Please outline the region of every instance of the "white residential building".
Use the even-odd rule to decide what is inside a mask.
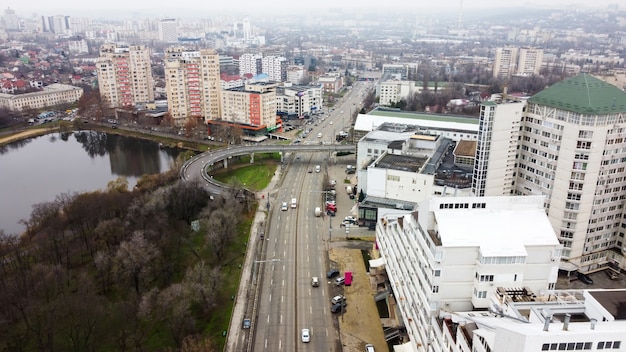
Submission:
[[[519,139],[523,108],[525,107],[525,101],[505,100],[498,103],[492,101],[484,102],[481,106],[479,119],[481,128],[478,132],[478,141],[474,166],[472,191],[475,196],[487,196],[510,195],[514,194],[514,179],[516,171],[518,147],[517,139]]]
[[[173,18],[164,18],[159,21],[158,26],[158,37],[159,41],[167,43],[174,43],[178,41],[178,36],[177,32],[178,28],[177,20]]]
[[[456,352],[489,351],[524,352],[547,351],[624,351],[626,322],[621,305],[626,299],[626,290],[565,290],[534,292],[522,287],[507,289],[500,287],[492,297],[492,308],[488,311],[442,312],[434,327],[433,338],[437,340],[437,346],[445,346],[445,351]]]
[[[248,53],[240,55],[238,63],[239,63],[239,74],[242,76],[246,74],[250,74],[255,75],[262,73],[262,55],[258,54],[253,54]]]
[[[415,81],[403,81],[392,80],[388,81],[380,82],[378,89],[379,89],[379,104],[385,106],[391,105],[409,97],[414,94],[417,90]]]
[[[491,306],[491,298],[498,287],[526,287],[535,292],[553,290],[557,281],[561,247],[556,238],[543,208],[543,197],[537,196],[511,197],[436,197],[420,203],[418,211],[402,215],[388,213],[379,220],[376,229],[377,241],[393,291],[392,304],[396,304],[401,313],[401,323],[406,329],[410,341],[404,345],[407,351],[442,351],[447,349],[435,336],[437,321],[441,312],[487,309]]]
[[[286,83],[282,86],[277,88],[276,97],[277,107],[277,111],[293,114],[298,116],[311,115],[323,109],[322,89],[320,85],[310,85],[306,86],[294,85]]]
[[[262,67],[261,72],[267,74],[270,81],[279,82],[285,82],[287,79],[287,66],[288,62],[285,57],[275,56],[266,56],[261,59]]]
[[[624,201],[626,197],[626,114],[626,94],[616,87],[585,73],[555,84],[529,98],[522,113],[520,105],[488,103],[481,108],[481,138],[477,147],[474,189],[475,195],[509,195],[511,188],[516,195],[545,195],[545,208],[556,235],[564,247],[562,269],[568,270],[595,271],[608,267],[609,263],[618,263],[621,268],[626,268],[624,234]],[[516,154],[516,167],[512,167],[512,153]]]
[[[303,65],[288,65],[287,68],[287,81],[292,83],[296,85],[301,84],[305,77],[306,77],[306,73],[305,69]]]

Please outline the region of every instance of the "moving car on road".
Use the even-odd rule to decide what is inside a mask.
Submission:
[[[301,336],[302,342],[306,343],[310,342],[310,330],[305,328],[301,330]]]

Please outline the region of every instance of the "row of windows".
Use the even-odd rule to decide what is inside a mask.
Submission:
[[[492,257],[484,257],[480,254],[479,260],[481,264],[524,264],[525,262],[526,257],[524,256],[514,256]]]
[[[593,342],[569,342],[567,343],[546,343],[542,345],[542,351],[567,350],[591,350]],[[621,345],[621,341],[607,341],[605,342],[598,342],[596,349],[619,349]]]
[[[468,209],[469,207],[469,203],[443,203],[439,205],[439,209]],[[482,209],[486,208],[486,203],[471,203],[472,207],[472,209]]]

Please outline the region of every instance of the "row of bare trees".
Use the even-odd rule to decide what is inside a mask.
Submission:
[[[236,237],[243,207],[241,202],[228,195],[211,200],[199,183],[176,181],[176,171],[169,176],[140,181],[133,191],[127,190],[127,183],[122,179],[112,182],[106,190],[80,194],[61,194],[53,201],[34,206],[31,218],[24,222],[28,230],[20,237],[0,233],[0,320],[4,326],[0,331],[0,349],[20,351],[119,351],[158,349],[179,349],[183,346],[190,351],[200,345],[202,350],[211,351],[216,346],[202,334],[222,300],[220,291],[224,277],[221,270],[224,262],[232,261],[231,255],[241,256],[241,252],[229,253],[228,248]],[[189,225],[195,219],[200,219],[200,231],[194,232]]]

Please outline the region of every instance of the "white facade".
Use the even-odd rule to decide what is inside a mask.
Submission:
[[[178,29],[177,20],[172,18],[166,18],[159,21],[158,26],[158,39],[163,42],[168,43],[173,43],[177,42],[178,38],[177,29]]]
[[[285,57],[273,56],[266,56],[261,59],[262,65],[262,73],[266,73],[269,77],[269,81],[279,82],[283,82],[287,80],[287,65],[288,61]]]
[[[474,182],[476,194],[508,194],[510,186],[507,180],[502,180],[501,175],[510,176],[510,154],[504,155],[506,149],[511,153],[513,147],[517,156],[513,189],[515,195],[545,195],[545,207],[555,233],[563,245],[563,269],[587,272],[605,269],[611,261],[617,262],[622,268],[626,267],[623,224],[624,210],[623,204],[626,197],[626,126],[626,94],[619,89],[587,74],[582,74],[555,84],[530,98],[527,102],[518,128],[516,118],[505,104],[487,106],[484,111],[491,111],[495,113],[488,121],[501,121],[503,129],[478,143],[493,141],[477,148],[477,153],[489,153],[489,164],[486,168],[480,165],[481,156],[477,155],[476,175],[487,171],[484,188],[479,181]],[[482,123],[485,138],[497,124]],[[496,166],[504,171],[489,173],[496,165],[490,165],[496,161],[505,165]],[[501,156],[492,158],[491,153]]]
[[[479,119],[483,127],[478,133],[477,148],[472,181],[472,193],[477,196],[489,196],[510,195],[514,194],[514,177],[516,164],[517,148],[517,141],[519,137],[523,109],[526,102],[512,101],[505,101],[501,103],[486,102],[481,105],[480,115]]]
[[[251,54],[247,53],[239,56],[239,74],[242,76],[246,74],[250,74],[255,75],[262,73],[262,56],[259,54]]]
[[[417,91],[415,86],[417,82],[413,81],[386,81],[380,83],[379,88],[379,101],[380,105],[391,105],[409,97]]]
[[[287,81],[292,83],[295,84],[301,84],[305,77],[305,70],[303,65],[290,65],[288,66],[287,67]]]
[[[626,322],[617,310],[618,304],[626,299],[626,290],[548,291],[544,293],[528,291],[524,288],[513,290],[507,290],[500,288],[492,300],[494,308],[487,312],[483,311],[457,312],[441,313],[441,319],[435,325],[435,337],[439,345],[446,346],[446,350],[453,352],[490,351],[524,352],[547,351],[624,351]]]
[[[410,339],[409,346],[411,351],[441,351],[445,349],[434,336],[436,320],[441,311],[457,311],[489,308],[491,304],[490,298],[495,292],[497,287],[527,287],[536,292],[553,289],[557,280],[561,246],[556,239],[543,208],[543,197],[453,197],[433,198],[421,203],[417,212],[402,216],[387,214],[378,221],[376,231],[377,241],[403,322]]]
[[[380,110],[376,110],[366,114],[358,114],[354,127],[354,131],[363,134],[363,135],[376,129],[383,124],[388,123],[402,125],[415,125],[420,127],[422,132],[426,134],[438,135],[456,141],[463,140],[477,140],[479,127],[478,120],[470,118],[456,118],[449,115],[441,115],[425,114],[406,112],[397,112]]]
[[[89,49],[88,46],[87,41],[83,39],[78,39],[80,40],[71,40],[68,42],[69,48],[69,52],[76,55],[89,53]]]
[[[321,86],[297,86],[289,84],[286,84],[278,89],[276,99],[278,111],[296,114],[297,116],[311,115],[321,110],[323,106],[322,90]]]

